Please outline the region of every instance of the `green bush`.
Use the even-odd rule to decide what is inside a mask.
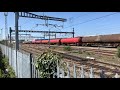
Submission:
[[[40,73],[40,77],[43,78],[52,78],[54,73],[58,72],[57,71],[57,61],[60,67],[61,66],[62,69],[63,67],[64,69],[65,65],[66,64],[62,63],[61,62],[62,57],[60,55],[56,54],[55,54],[51,51],[46,51],[48,52],[44,52],[38,57],[36,62],[35,63],[36,68],[38,69]]]
[[[3,67],[3,61],[2,63],[3,59],[2,61],[3,56],[2,58],[2,51],[0,46],[0,69],[3,69],[4,65]]]
[[[11,66],[9,66],[7,67],[8,71],[8,74],[5,76],[3,77],[10,78],[16,78],[15,73]]]
[[[0,68],[0,78],[4,77],[3,76],[2,70]]]
[[[2,50],[0,46],[0,60],[2,60]]]
[[[2,56],[2,52],[0,47],[0,78],[15,78],[15,73],[11,66],[10,66],[7,58],[3,58]],[[4,73],[5,69],[8,69],[8,73],[6,74]]]
[[[71,51],[73,49],[69,46],[65,46],[64,49],[66,51]]]
[[[6,44],[6,40],[2,40],[1,42],[0,40],[0,44],[6,45],[4,44]]]
[[[7,58],[3,58],[2,61],[4,68],[7,68],[9,65],[8,59]]]
[[[117,57],[119,57],[120,59],[120,47],[118,47],[117,50]]]

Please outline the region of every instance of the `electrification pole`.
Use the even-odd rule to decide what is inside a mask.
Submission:
[[[3,27],[1,30],[1,35],[0,33],[1,36],[1,40],[2,38],[2,33]]]
[[[73,29],[73,39],[74,37],[74,27]]]
[[[16,50],[19,50],[19,45],[18,32],[18,22],[19,16],[19,12],[15,12],[15,40],[16,38],[15,42],[16,40],[16,45],[15,46]]]
[[[7,27],[7,20],[8,12],[4,12],[5,20],[5,41],[6,49],[5,47],[6,51],[6,56],[7,54],[7,34],[8,36]]]
[[[19,50],[19,45],[18,32],[18,22],[19,16],[19,12],[15,12],[15,42],[16,40],[15,44],[16,54],[16,74],[18,78],[18,73],[17,60],[17,50]]]
[[[50,47],[50,28],[49,30],[49,49]]]

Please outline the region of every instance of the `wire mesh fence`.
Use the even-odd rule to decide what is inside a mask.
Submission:
[[[31,54],[24,51],[17,51],[13,48],[9,47],[4,46],[6,45],[1,45],[0,43],[0,46],[2,50],[3,55],[7,56],[9,60],[9,65],[11,65],[15,72],[15,74],[17,77],[18,78],[40,78],[40,72],[37,68],[36,70],[35,62],[36,62],[35,56],[34,56]],[[87,71],[86,71],[84,66],[81,65],[81,67],[77,68],[75,64],[73,64],[72,70],[71,68],[69,64],[70,63],[65,64],[67,65],[66,68],[67,66],[67,70],[63,70],[57,63],[57,72],[54,73],[53,78],[106,78],[105,76],[105,72],[104,74],[103,69],[100,73],[100,75],[98,75],[98,77],[95,76],[93,68],[95,67],[89,67]],[[119,77],[118,73],[114,73],[116,74],[111,78],[119,78]]]
[[[14,48],[8,47],[4,45],[0,45],[2,50],[3,55],[4,55],[8,58],[9,62],[9,66],[10,64],[15,72],[15,75],[19,78],[31,78],[31,70],[30,65],[31,67],[30,58],[30,53],[28,53],[23,51],[19,52],[21,51],[16,51]]]

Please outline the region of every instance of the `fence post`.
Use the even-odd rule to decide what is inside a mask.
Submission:
[[[69,63],[67,62],[68,73],[67,74],[67,78],[70,78],[70,72]]]
[[[32,54],[30,52],[30,67],[31,77],[32,79]]]
[[[38,72],[37,74],[37,69],[35,68],[36,77],[35,75],[36,79],[38,75],[37,76]]]
[[[62,78],[64,78],[64,71],[65,70],[61,69],[62,73]]]
[[[93,68],[91,66],[90,71],[90,78],[94,78],[93,75]]]
[[[118,73],[116,73],[114,77],[117,78],[119,78]]]
[[[60,75],[59,71],[59,69],[58,60],[57,62],[57,78],[59,78],[59,73]]]
[[[106,78],[105,73],[102,69],[100,73],[100,78]]]
[[[9,44],[8,47],[8,62],[10,60],[9,57]]]
[[[34,78],[34,68],[33,57],[32,60],[32,78]]]
[[[33,78],[35,78],[35,65],[33,64]],[[34,63],[34,62],[33,62]]]
[[[84,71],[83,66],[81,66],[81,70],[80,77],[83,78],[84,78]]]
[[[40,78],[39,71],[39,69],[37,70],[38,74],[38,78]]]
[[[76,71],[76,65],[74,63],[74,78],[77,78]]]
[[[10,55],[11,59],[10,57],[11,61],[11,67],[12,65],[12,48],[10,46]]]

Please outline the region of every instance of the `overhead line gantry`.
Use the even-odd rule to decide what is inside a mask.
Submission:
[[[66,22],[68,20],[63,18],[52,17],[48,16],[38,15],[28,12],[14,12],[15,14],[15,33],[16,43],[15,47],[16,45],[16,50],[19,50],[19,44],[18,40],[19,42],[18,33],[18,25],[19,21],[18,23],[19,17],[31,18],[45,20],[47,21],[50,20],[64,22]]]

